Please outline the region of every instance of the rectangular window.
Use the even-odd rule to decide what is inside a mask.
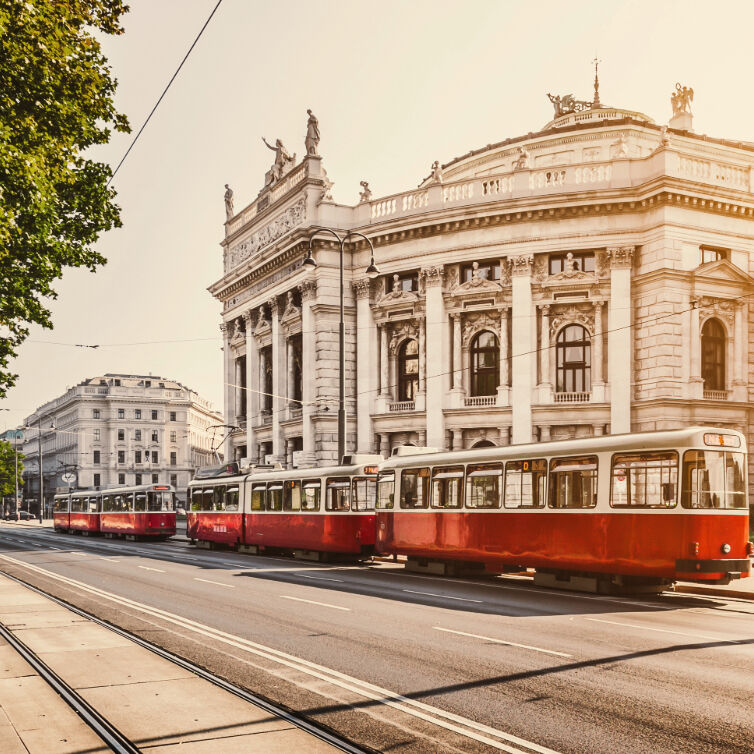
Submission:
[[[170,481],[170,485],[174,487],[177,487],[177,474],[170,474],[170,478],[169,476]]]
[[[140,420],[142,417],[142,413],[141,409],[135,409],[134,414],[135,419],[136,419]]]
[[[504,504],[506,508],[533,508],[544,507],[546,499],[547,459],[514,461],[506,463]]]
[[[377,497],[376,506],[378,510],[384,510],[393,509],[394,505],[394,472],[386,472],[378,474],[377,487]]]
[[[202,498],[203,494],[201,488],[190,488],[187,492],[187,499],[191,511],[200,511],[202,508]]]
[[[135,485],[137,485],[137,486],[142,484],[142,476],[140,473],[136,473],[138,474],[135,474]]]
[[[267,498],[266,502],[268,511],[276,511],[274,512],[282,511],[282,500],[283,486],[282,482],[268,483],[267,492]]]
[[[226,486],[219,485],[214,487],[211,497],[212,503],[210,510],[219,511],[225,511],[225,498]]]
[[[98,472],[93,475],[93,486],[98,487],[101,485],[101,476]]]
[[[177,464],[177,453],[175,452],[170,452],[170,465],[174,465],[173,466]]]
[[[120,441],[124,441],[125,439],[125,430],[123,429],[118,429],[117,432],[117,440]]]
[[[553,459],[550,463],[550,478],[549,507],[554,508],[588,508],[595,507],[597,503],[597,495],[598,461],[596,456]]]
[[[591,251],[589,252],[573,252],[570,260],[573,265],[573,271],[577,271],[590,273],[595,271],[595,253]],[[555,254],[549,256],[549,274],[552,275],[566,271],[569,262],[567,253],[565,254]]]
[[[348,477],[338,477],[334,478],[328,478],[326,482],[326,494],[325,509],[328,511],[348,511],[350,508],[350,481]]]
[[[93,453],[93,464],[100,464],[100,451],[98,450],[94,450]]]
[[[125,474],[123,473],[119,473],[118,476],[118,484],[123,485],[125,485]]]
[[[418,273],[414,272],[407,272],[398,274],[385,276],[385,293],[397,292],[414,292],[418,291]]]
[[[151,475],[151,480],[152,484],[157,484],[159,481],[159,474],[155,473]]]
[[[100,497],[91,496],[88,498],[89,512],[92,513],[96,513],[101,510],[100,501]]]
[[[135,458],[135,463],[137,464],[141,464],[142,460],[142,453],[140,450],[136,450],[134,454]]]
[[[99,419],[101,418],[100,411],[99,409],[93,409],[93,419]]]
[[[157,451],[152,451],[152,463],[158,463],[158,455]]]
[[[683,459],[683,481],[682,502],[683,508],[708,508],[743,509],[747,506],[746,495],[745,455],[740,453],[692,450],[685,453]]]
[[[701,264],[719,261],[729,258],[730,253],[730,249],[724,248],[704,246],[700,246]]]
[[[152,410],[151,413],[151,419],[153,420],[157,420],[158,418],[158,414],[157,410]]]
[[[429,503],[429,494],[430,472],[428,468],[420,469],[406,469],[401,472],[400,507],[404,509],[408,509],[427,508]]]
[[[239,510],[239,487],[235,485],[227,488],[225,492],[225,510],[235,512]]]
[[[125,411],[123,408],[119,408],[118,410],[117,408],[117,415],[118,419],[124,419],[125,417]]]
[[[120,450],[118,451],[117,452],[117,462],[120,464],[125,463],[125,452],[124,450]]]
[[[478,277],[485,280],[496,281],[500,280],[500,263],[498,259],[491,261],[485,261],[479,262],[477,267]],[[467,264],[461,266],[461,283],[470,282],[474,277],[474,269],[473,264]]]
[[[151,434],[151,440],[154,444],[155,443],[159,442],[158,431],[154,430]]]
[[[102,508],[103,512],[112,512],[114,509],[114,496],[110,495],[103,495],[102,500]]]
[[[301,483],[298,479],[285,482],[283,507],[285,511],[301,511]]]
[[[176,443],[177,439],[177,434],[175,431],[171,431],[170,434],[170,442],[172,443]]]
[[[321,483],[319,479],[309,479],[303,481],[303,487],[302,510],[310,512],[320,511]]]
[[[100,441],[100,429],[94,429],[93,432],[93,441],[98,442]]]
[[[464,469],[462,465],[452,467],[438,467],[434,469],[432,475],[431,504],[432,508],[456,509],[462,507],[463,485]]]
[[[492,509],[501,507],[502,479],[502,464],[477,464],[467,466],[466,504],[466,508],[485,509]]]
[[[372,511],[375,509],[376,495],[376,478],[354,478],[352,484],[352,509],[356,511]]]
[[[611,507],[652,507],[659,508],[675,506],[678,486],[678,454],[671,451],[649,453],[615,454],[612,459],[611,492]]]
[[[139,441],[139,443],[142,439],[142,433],[140,429],[136,429],[134,437],[135,441]]]
[[[146,491],[135,492],[134,498],[135,504],[135,511],[140,512],[146,512],[147,508],[147,496]],[[141,475],[136,475],[139,480]],[[136,483],[140,485],[140,481]]]
[[[261,511],[265,510],[265,496],[266,488],[264,484],[257,484],[252,486],[251,495],[251,511]]]
[[[172,421],[176,421],[176,412],[169,412],[169,420]]]

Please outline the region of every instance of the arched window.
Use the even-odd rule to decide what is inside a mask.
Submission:
[[[583,392],[590,392],[591,388],[590,376],[591,368],[591,347],[589,335],[586,329],[579,325],[573,324],[565,327],[558,334],[556,341],[556,392],[560,393]]]
[[[725,363],[726,341],[725,331],[721,323],[716,319],[708,319],[702,327],[701,342],[702,376],[705,390],[725,390]]]
[[[418,388],[418,369],[419,365],[418,344],[413,338],[405,341],[400,347],[398,353],[398,401],[408,401],[415,400],[415,396]]]
[[[476,335],[471,343],[470,355],[471,391],[472,396],[495,395],[499,382],[499,354],[498,339],[492,332],[484,331]]]
[[[496,447],[492,441],[488,440],[480,440],[473,444],[472,448],[479,448]]]

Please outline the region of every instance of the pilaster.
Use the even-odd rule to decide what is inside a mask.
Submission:
[[[302,303],[302,386],[303,462],[308,465],[315,462],[315,438],[313,417],[318,396],[316,394],[316,380],[314,380],[316,358],[315,335],[316,322],[312,307],[317,295],[317,285],[315,280],[306,280],[300,287]]]
[[[258,386],[255,382],[254,375],[259,373],[255,368],[258,363],[257,343],[253,333],[253,323],[251,311],[247,311],[243,315],[245,325],[246,345],[246,374],[247,396],[246,401],[247,411],[246,434],[247,457],[251,463],[255,457],[255,451],[256,439],[254,427],[258,417],[258,407],[259,403]]]
[[[632,300],[631,295],[631,274],[634,252],[634,246],[625,247],[611,247],[606,250],[610,266],[610,292],[609,313],[610,329],[608,345],[608,367],[610,378],[611,416],[611,433],[616,434],[631,432],[631,379],[632,371],[631,356],[632,352],[631,323]]]
[[[531,285],[531,275],[533,263],[533,255],[522,255],[511,259],[512,319],[512,388],[511,392],[512,414],[512,443],[517,444],[532,442],[532,413],[531,409],[532,395],[533,355],[536,349],[534,340],[532,336],[534,331],[531,321],[533,309]]]
[[[378,350],[377,331],[371,307],[372,287],[369,277],[354,282],[354,289],[356,300],[357,333],[356,342],[356,354],[357,364],[356,368],[358,389],[356,397],[357,405],[357,453],[370,453],[373,441],[371,412],[377,392],[376,380],[377,374],[377,354]]]
[[[233,393],[231,385],[231,366],[230,329],[227,323],[223,322],[220,325],[223,341],[224,377],[224,412],[226,424],[231,425],[235,424],[235,409],[233,403]],[[224,461],[228,462],[232,460],[232,443],[229,431],[227,431],[223,446],[223,453]]]
[[[280,323],[280,306],[276,296],[268,302],[270,312],[272,336],[271,340],[272,348],[272,372],[273,376],[272,417],[272,432],[273,456],[277,462],[283,463],[285,459],[285,449],[281,426],[282,413],[285,408],[286,375],[285,362],[285,346]]]
[[[444,416],[443,411],[448,382],[446,371],[448,343],[448,325],[445,311],[442,288],[443,280],[443,265],[439,265],[421,269],[424,280],[426,316],[426,405],[427,445],[438,447],[444,447]]]

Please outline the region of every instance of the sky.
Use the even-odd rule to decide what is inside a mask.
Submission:
[[[261,141],[281,138],[289,152],[303,156],[308,107],[318,116],[321,134],[319,148],[338,203],[357,204],[361,180],[368,180],[374,198],[416,188],[435,160],[445,163],[469,150],[541,129],[553,116],[547,92],[592,99],[595,55],[599,58],[601,103],[643,112],[662,125],[671,117],[670,95],[677,81],[694,89],[694,131],[714,136],[754,141],[754,106],[748,90],[754,2],[640,1],[635,2],[502,0],[320,0],[224,0],[113,183],[124,226],[101,236],[95,247],[109,262],[95,273],[69,269],[55,287],[59,298],[50,302],[54,331],[34,327],[11,367],[20,377],[0,407],[0,431],[22,424],[26,416],[86,378],[109,372],[159,375],[188,385],[222,411],[223,379],[219,304],[205,290],[222,275],[224,184],[231,184],[237,211],[256,198],[274,156]],[[130,0],[131,11],[123,20],[125,35],[103,38],[103,48],[119,85],[115,102],[136,133],[218,0]],[[134,136],[118,135],[93,155],[115,167]]]

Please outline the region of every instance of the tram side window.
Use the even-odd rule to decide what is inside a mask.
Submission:
[[[311,479],[303,481],[303,487],[302,510],[309,512],[319,511],[320,507],[321,483],[319,479]]]
[[[649,507],[662,508],[675,506],[678,486],[678,453],[670,451],[662,452],[627,454],[614,454],[612,461],[611,492],[611,507]]]
[[[239,510],[239,490],[238,486],[227,487],[225,494],[225,510],[235,512]]]
[[[746,507],[745,462],[745,454],[719,451],[702,451],[692,450],[685,453],[683,459],[683,477],[682,504],[684,508],[707,508],[742,509]]]
[[[124,512],[128,510],[128,506],[125,499],[125,495],[119,494],[114,496],[114,507],[113,509],[117,512]]]
[[[329,511],[348,511],[350,508],[350,479],[347,477],[338,477],[334,478],[328,478],[326,482],[326,494],[325,509]]]
[[[507,462],[505,470],[505,489],[504,504],[506,508],[535,508],[544,507],[546,499],[547,459],[535,459]]]
[[[404,509],[414,509],[427,508],[429,503],[430,475],[430,470],[427,468],[419,469],[406,469],[401,472],[400,503],[400,507]]]
[[[212,507],[209,509],[216,511],[225,511],[225,503],[226,487],[222,485],[218,485],[214,487],[212,494]]]
[[[265,495],[266,487],[262,484],[252,485],[251,498],[251,503],[250,507],[252,511],[261,511],[265,510]]]
[[[202,490],[201,507],[201,511],[212,511],[214,503],[213,502],[213,488],[205,488]]]
[[[134,499],[134,508],[136,512],[146,512],[147,508],[147,495],[146,491],[135,492]],[[197,492],[198,490],[193,491]]]
[[[75,497],[71,499],[71,512],[81,512],[83,509],[81,504],[82,502],[81,498]]]
[[[501,504],[502,480],[502,464],[485,464],[481,465],[469,465],[467,469],[466,508],[489,509],[500,508]]]
[[[394,472],[386,472],[378,475],[377,484],[377,495],[376,506],[378,510],[386,510],[394,508]]]
[[[375,509],[376,497],[376,479],[372,478],[356,478],[353,480],[352,501],[353,510],[360,511],[372,511]]]
[[[282,503],[283,483],[270,483],[267,488],[267,511],[283,511]]]
[[[68,512],[68,498],[55,498],[54,507],[54,512]]]
[[[436,508],[453,509],[462,507],[462,497],[464,469],[462,465],[454,467],[438,467],[432,470],[431,507]]]
[[[108,512],[112,511],[112,496],[108,495],[103,495],[102,500],[102,508],[103,512]]]
[[[95,496],[95,497],[88,497],[89,513],[98,513],[101,509],[101,502],[100,498]]]
[[[190,502],[190,510],[194,512],[201,510],[202,504],[202,492],[201,488],[189,488]]]
[[[285,482],[283,505],[284,511],[297,512],[301,510],[301,482],[298,480],[293,480]]]
[[[597,503],[597,496],[598,462],[596,456],[577,457],[554,459],[550,462],[550,482],[549,505],[553,508],[588,508],[595,507]]]

